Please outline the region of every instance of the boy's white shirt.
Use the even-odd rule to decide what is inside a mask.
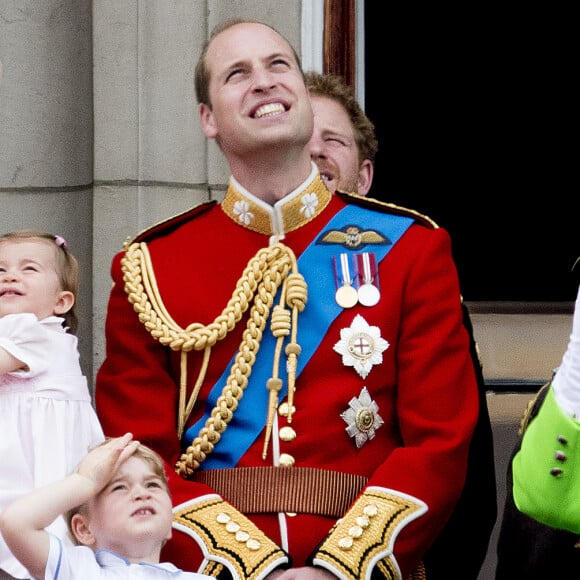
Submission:
[[[157,564],[145,563],[133,564],[121,556],[109,550],[100,550],[95,553],[89,548],[85,546],[65,546],[59,538],[50,534],[50,545],[44,580],[70,580],[82,578],[82,580],[102,579],[107,577],[123,579],[127,577],[129,567],[131,570],[130,575],[131,579],[151,580],[155,578],[173,578],[181,580],[206,580],[211,577],[202,574],[182,571],[170,563],[161,563]]]

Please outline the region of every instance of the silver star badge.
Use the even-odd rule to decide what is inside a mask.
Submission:
[[[357,314],[354,319],[349,328],[345,328],[340,331],[341,340],[334,345],[333,349],[338,353],[342,355],[342,361],[345,366],[352,366],[361,377],[362,379],[366,378],[374,365],[381,363],[383,359],[382,354],[390,345],[388,341],[384,340],[380,335],[380,329],[376,326],[370,326],[362,316]]]
[[[354,438],[358,449],[369,440],[373,439],[376,431],[384,422],[378,413],[378,405],[371,398],[366,387],[363,387],[358,397],[355,397],[350,400],[348,409],[341,413],[341,417],[347,424],[346,430],[349,436]]]

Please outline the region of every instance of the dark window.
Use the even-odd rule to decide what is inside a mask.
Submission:
[[[576,295],[580,268],[571,269],[580,252],[577,163],[578,145],[575,80],[577,68],[575,32],[566,27],[574,22],[573,14],[535,13],[527,6],[456,4],[446,9],[442,4],[383,3],[366,1],[365,6],[365,109],[377,129],[379,145],[372,196],[422,211],[449,230],[466,301],[573,301]]]

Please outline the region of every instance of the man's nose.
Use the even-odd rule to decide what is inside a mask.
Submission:
[[[253,70],[252,75],[252,88],[255,90],[260,90],[269,89],[273,87],[276,83],[274,75],[269,71],[265,68],[261,67]]]
[[[322,139],[313,135],[309,142],[309,149],[310,155],[312,160],[325,157],[324,143]]]

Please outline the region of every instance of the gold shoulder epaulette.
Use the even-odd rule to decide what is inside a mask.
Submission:
[[[186,211],[161,221],[143,230],[133,237],[128,237],[125,241],[123,247],[125,251],[132,243],[139,242],[148,242],[161,235],[168,233],[198,215],[208,210],[216,204],[216,200],[202,203]]]
[[[439,227],[437,223],[427,216],[412,209],[401,206],[391,203],[381,201],[371,197],[367,197],[352,193],[336,191],[336,195],[349,202],[365,207],[392,214],[411,217],[421,224],[428,227],[435,229]]]

